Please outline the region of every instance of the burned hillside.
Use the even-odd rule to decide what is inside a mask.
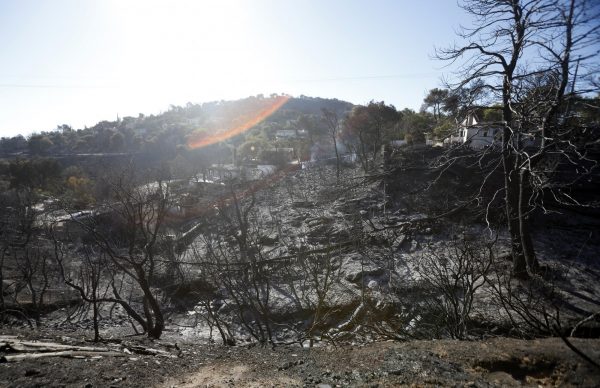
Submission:
[[[594,315],[598,292],[595,233],[597,220],[592,217],[577,220],[559,215],[536,226],[535,241],[544,270],[539,280],[524,282],[510,278],[509,237],[485,221],[501,215],[492,193],[477,186],[486,175],[490,186],[502,179],[485,173],[466,150],[450,167],[439,168],[445,150],[419,146],[395,150],[378,170],[368,174],[356,167],[343,167],[339,179],[334,165],[314,165],[308,168],[282,170],[267,179],[184,183],[171,182],[116,187],[132,199],[110,207],[111,212],[68,217],[69,223],[80,227],[81,243],[69,242],[73,229],[60,236],[51,233],[53,228],[36,227],[34,234],[47,242],[45,260],[27,253],[28,260],[38,268],[28,289],[17,283],[19,249],[14,248],[5,256],[3,278],[17,288],[5,294],[5,325],[18,326],[23,316],[43,305],[39,326],[69,334],[92,332],[96,326],[99,338],[119,338],[127,334],[148,332],[156,327],[155,314],[148,310],[138,274],[142,273],[163,317],[162,337],[167,341],[190,343],[216,343],[235,347],[256,345],[317,347],[361,345],[383,340],[408,341],[419,339],[475,339],[496,336],[521,337],[571,336],[597,337],[598,323]],[[354,384],[363,381],[393,381],[381,376],[380,372],[338,377]],[[135,220],[143,213],[157,218],[143,226]],[[482,364],[481,371],[509,370],[501,366]],[[547,376],[559,376],[556,362],[548,369]],[[513,379],[537,373],[537,365]],[[446,372],[458,379],[468,378],[449,368]],[[101,228],[120,219],[121,228]],[[303,364],[292,364],[306,380]],[[334,374],[319,377],[320,381],[335,381]],[[8,315],[8,309],[20,309],[21,313]],[[577,342],[589,355],[594,352]],[[28,300],[41,301],[28,307]],[[570,224],[568,231],[559,225]]]

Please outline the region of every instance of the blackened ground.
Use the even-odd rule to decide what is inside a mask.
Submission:
[[[302,348],[298,347],[228,347],[179,342],[176,348],[165,342],[154,342],[138,337],[132,337],[122,340],[130,347],[137,345],[170,351],[175,357],[128,354],[123,357],[106,357],[91,359],[49,358],[0,364],[0,387],[203,387],[322,386],[388,387],[408,385],[425,386],[579,386],[596,387],[600,379],[600,373],[565,347],[560,339],[552,338],[529,341],[505,338],[494,338],[476,341],[456,341],[450,340],[395,342],[378,342],[360,346]],[[85,343],[83,334],[79,336],[69,333],[69,338],[55,334],[44,336],[43,332],[17,331],[12,333],[28,339],[44,339],[58,342]],[[573,343],[595,360],[600,360],[600,339],[572,339]]]

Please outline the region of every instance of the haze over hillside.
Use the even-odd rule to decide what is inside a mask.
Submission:
[[[381,1],[371,3],[336,0],[324,2],[312,0],[297,3],[266,0],[246,1],[179,1],[175,6],[168,1],[150,0],[83,2],[68,0],[26,1],[0,3],[0,40],[4,49],[0,73],[0,137],[46,131],[65,123],[75,128],[90,126],[99,121],[159,112],[173,105],[219,100],[234,100],[257,94],[284,93],[337,98],[361,105],[373,99],[418,110],[425,91],[438,85],[442,74],[439,64],[429,58],[439,37],[448,37],[464,17],[453,2],[434,2],[438,12],[431,13],[431,2]],[[424,28],[420,18],[436,28]]]

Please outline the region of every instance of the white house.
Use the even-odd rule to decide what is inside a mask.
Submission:
[[[303,129],[299,130],[289,129],[280,129],[282,130],[277,130],[275,135],[276,139],[281,140],[285,139],[306,138],[308,133],[307,132],[307,131]]]
[[[474,113],[469,113],[465,119],[459,124],[457,133],[444,141],[445,144],[465,144],[473,149],[481,149],[499,144],[502,133],[502,127],[495,123],[478,122],[479,121]]]
[[[502,124],[495,122],[479,122],[474,113],[470,113],[458,126],[457,133],[444,141],[444,145],[457,144],[463,144],[473,149],[478,150],[494,146],[501,146],[503,128]],[[518,147],[530,147],[539,145],[540,139],[535,137],[533,134],[523,131],[517,136],[513,136],[513,144]],[[517,146],[517,141],[520,144]]]
[[[212,164],[207,172],[207,177],[212,181],[219,181],[224,179],[228,179],[237,178],[240,174],[240,168],[232,164]]]

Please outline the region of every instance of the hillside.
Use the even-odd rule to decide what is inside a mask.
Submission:
[[[1,226],[2,332],[24,338],[6,338],[1,349],[5,370],[15,386],[41,378],[42,384],[68,380],[79,364],[107,358],[109,367],[128,357],[127,375],[142,375],[154,364],[165,370],[164,384],[186,384],[171,372],[186,371],[192,384],[366,385],[445,384],[505,385],[518,383],[548,385],[575,382],[589,386],[596,373],[600,273],[597,262],[599,217],[593,210],[599,175],[590,159],[598,150],[584,138],[562,154],[571,159],[547,158],[529,189],[531,208],[520,220],[529,227],[535,262],[528,262],[525,274],[514,271],[521,257],[506,212],[501,148],[426,142],[422,132],[432,115],[399,110],[380,101],[354,107],[341,101],[275,96],[174,108],[158,116],[131,118],[78,131],[65,130],[30,138],[27,152],[8,157],[2,165]],[[69,379],[74,382],[138,384],[99,364]],[[85,152],[61,152],[53,140],[88,135]],[[571,182],[573,160],[581,156],[576,173],[585,178]],[[32,344],[27,339],[47,337],[58,343]],[[142,143],[125,141],[127,132],[144,139]],[[331,357],[344,359],[344,364],[332,365]],[[60,364],[67,372],[46,369]],[[564,202],[565,198],[578,198],[583,202]],[[476,353],[482,360],[469,360]],[[407,127],[420,121],[422,127]]]
[[[176,155],[178,149],[186,145],[189,137],[194,131],[217,132],[230,125],[232,119],[238,119],[245,112],[253,112],[272,103],[276,99],[283,96],[274,95],[267,97],[261,95],[233,101],[218,101],[199,104],[188,103],[184,106],[171,106],[169,110],[161,113],[148,115],[140,113],[138,117],[124,117],[114,121],[102,121],[89,128],[72,128],[67,125],[60,125],[54,130],[37,133],[26,139],[22,136],[0,139],[0,156],[49,156],[79,154],[112,153],[151,153],[160,158],[168,160]],[[342,117],[351,110],[353,104],[335,99],[314,98],[302,96],[297,98],[286,98],[286,103],[274,114],[267,117],[253,129],[252,134],[266,139],[274,139],[276,129],[311,130],[318,132],[323,130],[320,120],[322,109],[327,109]],[[310,128],[308,121],[313,119],[315,128]],[[235,139],[236,143],[244,142],[244,137]]]

